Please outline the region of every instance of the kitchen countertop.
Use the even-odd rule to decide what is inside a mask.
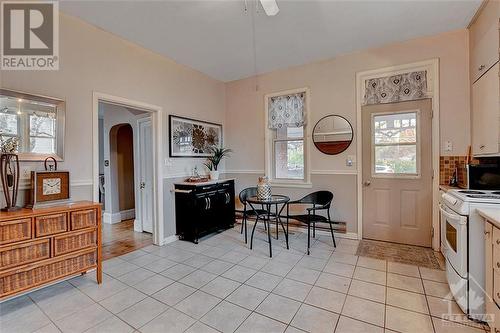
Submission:
[[[178,182],[174,183],[174,185],[191,186],[196,186],[194,187],[210,185],[221,183],[232,180],[235,180],[235,178],[222,178],[215,180],[211,180],[204,182],[186,182],[188,181]]]
[[[456,186],[444,185],[439,185],[439,189],[445,192],[446,192],[451,189],[460,189],[460,188]]]
[[[493,224],[498,228],[500,228],[500,209],[488,208],[478,208],[476,209],[479,215],[486,219]]]

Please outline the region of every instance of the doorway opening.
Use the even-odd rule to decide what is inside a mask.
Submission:
[[[98,137],[99,153],[99,200],[103,205],[102,229],[103,241],[103,258],[108,259],[153,244],[153,208],[152,199],[153,181],[152,158],[153,150],[152,131],[144,132],[144,124],[148,124],[151,129],[151,116],[149,112],[125,106],[104,102],[98,102],[98,113],[99,133]],[[144,158],[149,162],[143,163]]]

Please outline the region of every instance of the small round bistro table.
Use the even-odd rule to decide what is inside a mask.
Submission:
[[[256,220],[253,227],[251,237],[250,245],[250,249],[252,249],[254,232],[257,224],[259,220],[262,220],[267,227],[268,238],[270,258],[272,255],[271,232],[270,222],[273,218],[276,222],[276,239],[278,239],[279,230],[278,223],[282,226],[285,236],[286,244],[289,250],[288,239],[288,224],[289,220],[287,211],[286,224],[286,231],[284,225],[280,217],[283,210],[287,204],[290,200],[289,196],[281,195],[273,195],[268,199],[260,199],[256,196],[253,196],[246,199],[249,205],[254,212],[256,216]],[[267,213],[262,214],[258,214],[256,209],[255,209],[254,205],[261,205],[265,209]],[[274,205],[275,209],[275,214],[271,214],[271,209]],[[278,210],[279,205],[282,207]]]

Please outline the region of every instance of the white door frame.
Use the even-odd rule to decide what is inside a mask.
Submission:
[[[162,109],[161,107],[134,100],[93,91],[93,116],[92,120],[93,164],[93,200],[98,202],[99,186],[99,151],[98,128],[98,114],[99,102],[103,102],[132,108],[148,112],[152,114],[153,144],[153,170],[154,174],[153,193],[154,197],[153,204],[154,209],[153,222],[153,242],[157,245],[163,245],[164,241],[164,233],[163,190],[163,151],[161,146],[163,126],[162,125]]]
[[[136,216],[134,223],[134,230],[140,232],[144,232],[142,215],[143,211],[141,196],[142,192],[140,188],[141,177],[141,170],[142,168],[140,160],[141,154],[141,128],[140,130],[141,123],[147,122],[151,122],[151,127],[153,127],[152,118],[149,114],[148,116],[136,119],[136,133],[133,134],[136,135],[134,143],[137,143],[134,147],[135,154],[134,163],[134,176],[135,180]],[[137,216],[141,217],[138,221]]]
[[[363,238],[363,208],[362,149],[362,116],[361,112],[365,91],[365,81],[369,79],[394,75],[415,71],[427,71],[427,91],[429,98],[432,98],[432,107],[433,111],[432,126],[432,161],[433,175],[432,196],[433,200],[432,207],[432,225],[433,231],[432,248],[438,252],[440,245],[440,241],[439,212],[438,208],[439,196],[439,172],[435,172],[439,170],[440,149],[439,122],[439,58],[433,58],[428,60],[407,64],[360,72],[356,73],[356,117],[357,139],[357,225],[358,240]]]

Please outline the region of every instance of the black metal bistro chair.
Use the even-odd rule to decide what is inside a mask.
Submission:
[[[259,216],[263,216],[267,214],[267,210],[262,207],[261,209],[254,209],[256,210],[251,209],[247,210],[247,204],[248,206],[247,198],[257,195],[257,187],[250,187],[244,189],[239,193],[239,197],[240,201],[243,205],[243,215],[242,224],[240,232],[242,234],[245,230],[245,243],[247,243],[247,216],[255,217],[258,221]],[[267,230],[266,224],[264,224],[264,225]]]
[[[333,197],[333,193],[329,191],[318,191],[309,194],[298,200],[288,202],[287,211],[288,218],[307,224],[308,230],[308,239],[307,254],[310,255],[310,235],[311,223],[313,230],[313,238],[315,238],[315,225],[317,222],[322,223],[327,223],[329,224],[334,247],[336,247],[335,239],[332,224],[333,223],[330,218],[330,208]],[[310,207],[306,208],[307,214],[289,215],[289,209],[292,204],[313,205]],[[328,216],[326,217],[315,213],[320,210],[326,210]]]

